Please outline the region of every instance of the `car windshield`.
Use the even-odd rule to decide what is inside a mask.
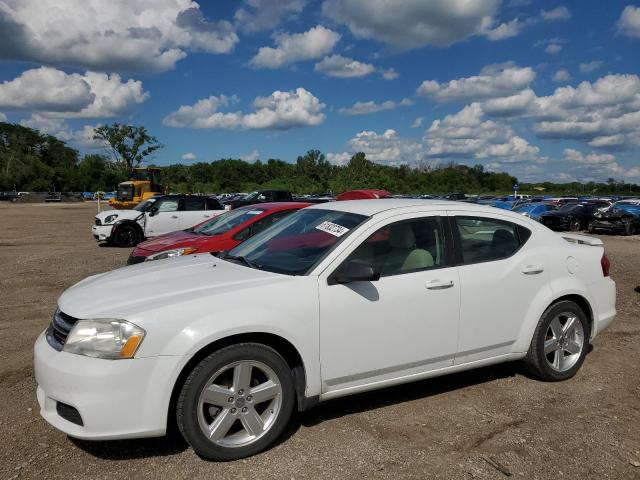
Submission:
[[[264,213],[264,210],[257,208],[240,208],[222,214],[205,223],[203,223],[192,230],[196,233],[213,236],[222,234],[244,223],[252,218],[254,218]]]
[[[364,221],[368,217],[351,213],[330,210],[314,209],[304,209],[296,212],[275,224],[228,252],[229,259],[241,259],[243,265],[251,265],[264,270],[291,275],[304,275],[341,240],[347,236],[353,229]]]
[[[524,204],[526,205],[521,205],[515,208],[514,211],[520,213],[529,213],[536,209],[540,207],[540,205],[538,204]]]
[[[258,197],[259,193],[258,191],[255,191],[248,194],[243,197],[240,198],[243,200],[253,200]]]
[[[151,198],[137,205],[137,206],[133,209],[141,212],[145,212],[149,210],[156,201],[156,199],[155,198]]]
[[[582,204],[570,203],[564,205],[558,209],[558,212],[565,213],[574,213],[580,211],[586,207]]]

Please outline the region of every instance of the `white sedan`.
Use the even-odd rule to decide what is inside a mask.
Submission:
[[[160,436],[174,423],[201,457],[217,460],[239,459],[269,447],[282,432],[294,410],[306,410],[315,403],[356,393],[506,361],[523,360],[534,376],[551,382],[571,378],[584,362],[590,341],[615,319],[615,283],[609,278],[609,262],[599,239],[578,235],[561,236],[519,214],[471,204],[442,201],[387,199],[324,203],[298,211],[220,257],[204,254],[141,264],[90,277],[72,287],[61,295],[52,323],[35,343],[35,370],[42,417],[72,437],[97,440]]]

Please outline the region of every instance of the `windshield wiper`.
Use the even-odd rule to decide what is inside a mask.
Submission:
[[[247,259],[246,257],[242,256],[237,256],[226,254],[220,258],[226,260],[239,261],[249,267],[255,269],[262,269],[262,266],[254,263]]]

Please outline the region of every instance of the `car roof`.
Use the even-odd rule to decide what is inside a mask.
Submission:
[[[467,209],[472,205],[475,207],[476,205],[463,202],[459,202],[444,200],[418,199],[394,198],[384,198],[382,199],[374,199],[352,200],[339,201],[317,204],[307,208],[341,211],[363,215],[370,216],[383,212],[394,209],[416,207],[428,207],[437,210],[453,207]],[[476,208],[484,209],[483,205]]]
[[[285,210],[296,209],[304,208],[314,204],[307,202],[271,202],[267,203],[261,203],[248,205],[240,207],[234,210],[246,209],[251,210],[251,209],[260,210],[267,212],[273,212]]]

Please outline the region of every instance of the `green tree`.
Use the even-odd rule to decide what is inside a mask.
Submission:
[[[112,158],[117,165],[127,171],[139,166],[148,157],[163,146],[155,136],[150,135],[144,126],[137,126],[114,123],[111,125],[100,126],[94,129],[94,139],[104,142],[111,154]]]

